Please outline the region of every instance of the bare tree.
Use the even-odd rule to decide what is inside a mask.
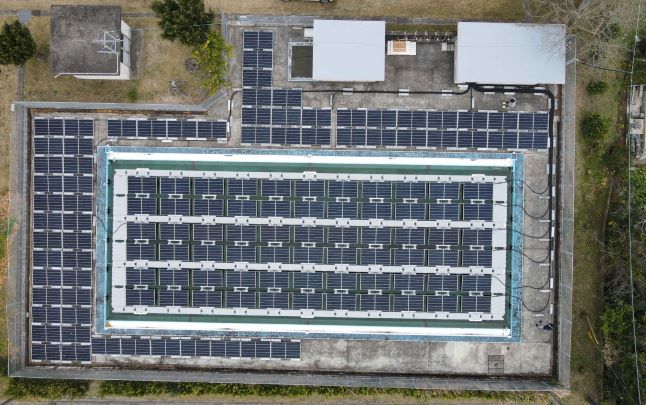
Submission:
[[[612,66],[623,61],[622,57],[630,48],[637,11],[637,0],[532,0],[531,7],[533,17],[542,22],[566,24],[568,33],[577,37],[577,54],[579,59],[592,63],[601,63]]]

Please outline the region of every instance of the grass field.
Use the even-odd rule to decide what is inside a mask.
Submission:
[[[49,68],[47,54],[49,47],[50,17],[34,17],[28,24],[40,52],[45,54],[43,61],[31,60],[25,65],[25,100],[65,101],[124,102],[130,101],[172,103],[198,103],[209,95],[200,87],[199,77],[188,72],[184,66],[185,60],[190,57],[191,49],[177,42],[163,40],[155,18],[141,18],[125,19],[133,28],[143,33],[143,48],[140,58],[140,72],[138,80],[121,81],[109,80],[80,80],[73,77],[65,76],[54,78]],[[169,89],[169,80],[177,80],[182,82],[183,95],[171,96]],[[129,98],[129,92],[137,95],[135,100]]]
[[[577,125],[576,175],[577,189],[575,209],[575,247],[572,342],[572,388],[581,398],[600,399],[602,387],[602,355],[591,341],[589,321],[596,336],[600,339],[600,316],[603,310],[602,271],[600,267],[600,253],[605,225],[605,211],[609,191],[610,177],[603,158],[590,153],[582,136],[579,125]],[[622,82],[620,77],[612,73],[604,73],[582,65],[577,65],[577,118],[579,123],[585,111],[605,113],[614,120],[621,114]],[[606,80],[611,86],[605,94],[594,96],[587,94],[586,87],[590,80]],[[609,144],[620,138],[620,128],[616,128],[606,139]]]
[[[227,13],[248,14],[277,14],[288,15],[297,14],[339,16],[376,17],[383,16],[394,16],[414,18],[430,18],[451,20],[464,19],[517,20],[524,18],[524,14],[521,0],[435,0],[431,1],[423,0],[340,0],[327,4],[321,4],[314,2],[271,0],[205,0],[205,4],[211,9]],[[49,8],[52,2],[48,0],[4,0],[0,8],[5,10],[34,9],[44,10]],[[151,0],[110,0],[109,5],[118,5],[122,7],[123,12],[150,12]],[[54,4],[81,4],[80,0],[57,0]]]
[[[18,69],[12,66],[0,66],[0,109],[0,157],[0,203],[0,304],[0,349],[0,383],[0,395],[5,391],[8,381],[5,370],[7,362],[7,332],[5,299],[6,295],[7,247],[7,235],[9,230],[8,207],[8,194],[9,162],[8,155],[10,134],[12,125],[10,106],[16,94]],[[10,20],[10,18],[0,18],[0,23]]]

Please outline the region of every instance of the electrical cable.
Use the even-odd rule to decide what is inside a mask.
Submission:
[[[516,252],[521,254],[530,261],[536,264],[544,264],[548,262],[550,258],[550,253],[548,252],[545,258],[541,260],[538,260],[530,257],[521,250],[516,249],[513,247],[509,247],[511,248],[500,249],[503,250]],[[541,249],[539,250],[543,250],[545,249]]]
[[[545,288],[549,283],[551,278],[547,278],[543,285],[539,286],[536,286],[524,285],[512,287],[514,289],[524,289],[524,288],[536,290],[541,290]],[[505,286],[508,284],[504,282],[500,278],[492,274],[491,277],[501,283],[501,285]]]
[[[546,209],[544,213],[540,215],[535,215],[528,213],[524,207],[524,206],[516,204],[493,203],[492,203],[488,204],[476,204],[479,205],[492,205],[506,207],[510,207],[521,208],[525,215],[530,218],[538,220],[543,220],[546,215],[548,214],[549,210],[550,209]]]
[[[512,182],[517,182],[521,183],[526,187],[533,193],[539,195],[545,194],[545,193],[549,191],[548,185],[543,191],[537,191],[533,188],[527,183],[524,180],[520,179],[509,179],[511,180],[507,180],[504,182],[494,182],[489,184],[504,184]]]
[[[544,239],[549,233],[550,228],[548,226],[548,228],[543,235],[539,236],[535,235],[530,235],[514,229],[512,227],[512,232],[522,235],[522,236],[534,239]]]
[[[530,312],[535,313],[542,313],[550,306],[551,302],[551,289],[550,291],[547,295],[547,300],[544,306],[539,309],[535,309],[529,308],[521,297],[517,295],[513,295],[513,294],[509,295],[510,298],[514,298],[520,301],[524,308]]]

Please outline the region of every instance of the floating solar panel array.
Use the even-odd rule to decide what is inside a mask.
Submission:
[[[227,142],[228,124],[226,120],[217,120],[213,121],[196,119],[179,120],[177,119],[160,119],[156,120],[138,119],[108,119],[108,137],[113,138],[144,139],[179,140],[194,140]]]
[[[385,110],[349,109],[337,109],[337,145],[342,146],[386,147],[445,148],[529,149],[548,149],[548,113],[491,112]]]
[[[128,268],[126,272],[127,281],[126,288],[126,306],[147,307],[175,307],[249,309],[374,311],[391,312],[413,311],[422,312],[489,312],[491,308],[491,275],[387,274],[282,271],[278,272],[199,269],[184,269],[180,270],[147,268],[148,280],[139,280],[142,269]]]
[[[128,213],[132,215],[140,214],[157,215],[202,215],[300,218],[304,217],[358,219],[403,219],[469,221],[474,220],[492,221],[493,209],[493,183],[432,182],[362,181],[301,180],[213,179],[162,177],[128,177]]]
[[[273,32],[243,32],[243,66],[242,115],[241,144],[289,145],[312,146],[330,145],[331,109],[302,108],[302,89],[280,89],[272,88],[272,60]]]
[[[93,248],[92,238],[94,138],[94,122],[90,119],[38,118],[34,119],[33,138],[33,191],[31,292],[32,296],[30,316],[31,324],[31,357],[32,361],[63,362],[90,362],[90,342],[92,291],[91,279]]]
[[[353,311],[490,312],[492,295],[490,274],[473,275],[472,270],[493,269],[493,229],[425,228],[399,226],[339,226],[338,222],[348,220],[386,221],[460,221],[493,222],[494,184],[449,181],[443,182],[296,180],[138,176],[127,176],[127,194],[114,193],[127,199],[127,231],[114,239],[113,251],[125,250],[125,266],[122,278],[115,276],[112,286],[124,292],[124,307],[163,307]],[[438,269],[461,269],[461,274],[430,274]],[[262,225],[232,219],[239,218],[266,218]],[[329,224],[309,224],[312,219],[332,219]],[[282,224],[280,219],[293,218],[298,224]],[[208,267],[186,265],[191,262],[209,263]],[[402,274],[413,269],[426,274]],[[195,218],[185,222],[171,218]],[[370,269],[383,274],[368,274]]]
[[[296,340],[291,341],[247,339],[242,340],[211,338],[189,339],[180,339],[168,337],[114,337],[92,336],[92,353],[96,355],[116,356],[191,357],[214,358],[251,359],[281,359],[296,360],[300,359],[300,341]]]

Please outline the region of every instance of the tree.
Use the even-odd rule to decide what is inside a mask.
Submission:
[[[177,39],[184,44],[192,46],[198,46],[206,41],[215,14],[210,11],[206,11],[203,0],[155,0],[152,4],[152,9],[160,20],[159,25],[162,30],[162,36],[167,39],[173,40]]]
[[[17,20],[12,23],[5,23],[0,34],[0,64],[11,64],[21,66],[36,54],[36,45],[28,29]]]
[[[625,55],[631,48],[627,39],[633,36],[636,11],[631,0],[531,0],[533,17],[542,22],[559,23],[567,25],[567,33],[576,37],[577,57],[582,60],[591,63],[606,65],[617,65],[617,61],[623,63]]]
[[[203,85],[213,94],[226,83],[226,78],[228,71],[228,59],[231,55],[232,49],[225,41],[218,31],[213,31],[208,34],[206,41],[195,49],[193,55],[198,67],[204,76]]]

